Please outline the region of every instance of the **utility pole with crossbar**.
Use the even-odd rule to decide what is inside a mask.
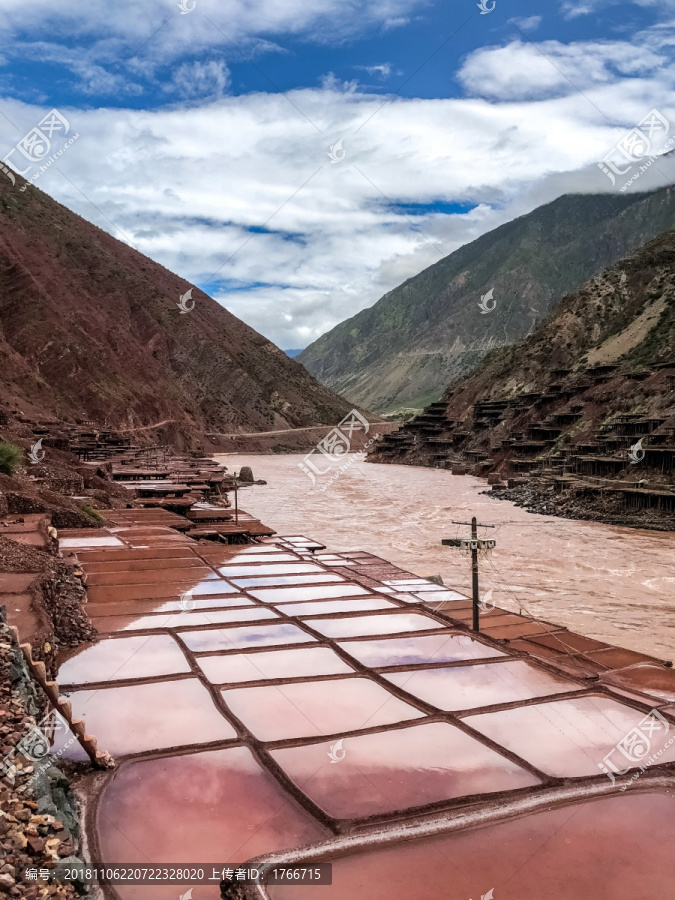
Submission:
[[[442,539],[442,546],[452,546],[470,550],[472,561],[472,627],[474,631],[479,631],[479,591],[478,568],[478,551],[493,549],[497,542],[493,539],[478,539],[477,527],[495,528],[491,525],[484,525],[478,526],[476,517],[473,517],[471,523],[453,521],[453,524],[471,526],[471,539]]]

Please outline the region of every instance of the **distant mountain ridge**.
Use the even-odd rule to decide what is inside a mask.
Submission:
[[[472,370],[491,349],[516,342],[536,327],[562,297],[657,235],[675,226],[675,193],[671,187],[644,194],[565,195],[476,239],[388,293],[373,306],[344,321],[305,349],[298,358],[314,376],[352,401],[384,413],[422,407],[439,398],[448,382]]]
[[[7,179],[0,179],[0,413],[17,408],[31,414],[131,428],[167,422],[164,434],[188,436],[212,432],[261,431],[338,423],[353,406],[319,383],[298,363],[197,288],[57,203],[34,185],[21,193],[19,177],[14,188]]]
[[[372,461],[449,468],[454,472],[488,476],[495,485],[508,478],[509,488],[497,487],[499,494],[541,512],[675,530],[675,229],[656,238],[564,298],[535,332],[511,347],[492,350],[473,372],[451,383],[442,398],[396,432],[383,437],[368,458]]]

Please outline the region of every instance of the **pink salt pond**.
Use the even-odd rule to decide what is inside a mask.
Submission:
[[[74,717],[86,720],[87,732],[96,736],[100,747],[117,757],[148,751],[234,739],[237,735],[234,729],[216,707],[206,688],[195,677],[178,680],[76,691],[66,695],[72,704]]]
[[[188,590],[192,598],[207,597],[215,597],[232,594],[238,595],[240,591],[224,580],[215,577],[205,578],[198,582],[192,581],[159,580],[143,584],[124,585],[120,584],[102,585],[94,585],[88,588],[89,603],[126,603],[138,601],[147,601],[156,599],[158,603],[173,600],[179,600]]]
[[[672,896],[675,868],[672,850],[675,819],[673,793],[628,794],[556,808],[488,826],[424,840],[395,843],[386,848],[332,860],[332,885],[319,888],[314,893],[325,900],[475,900],[493,891],[494,900],[591,900],[655,900]],[[306,900],[306,886],[270,886],[268,895],[274,900]]]
[[[383,675],[387,680],[414,696],[440,709],[453,711],[513,702],[578,690],[579,685],[563,677],[553,675],[524,661],[515,660],[488,664],[420,669]]]
[[[274,552],[274,548],[270,548],[270,552],[261,553],[255,552],[252,547],[250,550],[243,551],[228,558],[222,558],[218,564],[241,564],[262,563],[267,564],[275,562],[279,562],[298,563],[302,561],[299,558],[290,552]]]
[[[61,664],[57,677],[60,684],[83,684],[119,680],[165,676],[190,672],[190,667],[181,649],[170,635],[154,635],[102,640],[98,643],[78,649],[76,653]]]
[[[272,755],[296,785],[330,816],[340,819],[366,817],[447,800],[460,796],[522,788],[538,784],[538,779],[517,765],[450,724],[442,723],[425,723],[397,730],[344,738],[342,742],[343,757],[338,764],[331,764],[331,741],[272,751]]]
[[[414,591],[418,599],[422,600],[427,603],[448,603],[449,605],[445,611],[451,616],[452,604],[455,601],[467,601],[467,596],[452,590],[431,590],[425,589],[421,592],[415,587]]]
[[[234,547],[227,548],[215,545],[212,547],[200,546],[199,555],[215,566],[239,563],[282,561],[299,561],[298,557],[290,552],[281,550],[277,547],[263,547],[243,546],[241,552],[232,552]]]
[[[180,546],[160,547],[155,544],[152,548],[138,549],[132,549],[126,546],[119,549],[87,550],[78,551],[77,556],[81,563],[88,565],[92,563],[107,565],[115,561],[139,563],[143,567],[149,562],[163,559],[168,560],[170,565],[185,558],[187,553],[201,565],[201,560],[194,556],[190,547],[186,546]]]
[[[105,788],[99,807],[98,821],[101,858],[107,863],[237,863],[260,854],[324,840],[330,835],[283,791],[276,780],[261,767],[247,748],[235,747],[170,757],[124,763]],[[176,900],[186,889],[163,886],[116,886],[116,894],[123,900]],[[193,889],[195,900],[220,900],[217,881],[213,886],[200,886]]]
[[[236,627],[227,627],[198,631],[181,632],[179,636],[193,652],[206,652],[222,650],[247,649],[254,647],[291,644],[314,641],[314,638],[295,625],[283,622],[266,625],[256,625]]]
[[[350,599],[341,599],[329,601],[320,601],[308,603],[286,604],[277,606],[285,614],[289,616],[307,616],[312,615],[375,610],[396,608],[395,604],[383,598],[373,597],[365,597]]]
[[[229,608],[250,607],[255,605],[254,601],[242,594],[238,594],[215,597],[197,597],[189,594],[178,600],[151,600],[145,601],[137,600],[124,603],[111,603],[87,604],[87,611],[90,617],[129,616],[134,616],[158,613],[170,613],[181,612],[186,609],[186,599],[191,610],[203,610]]]
[[[673,669],[655,665],[641,664],[630,668],[617,671],[605,676],[602,680],[607,684],[624,689],[641,691],[670,702],[675,701],[675,673]]]
[[[342,585],[328,585],[304,587],[256,589],[248,591],[251,595],[262,602],[270,604],[278,604],[299,602],[365,595],[368,591],[360,585],[346,583]]]
[[[269,741],[323,735],[374,727],[421,717],[422,713],[389,693],[374,682],[364,678],[350,678],[223,690],[223,697],[228,707],[256,737],[263,741]]]
[[[161,558],[121,559],[114,556],[111,550],[106,555],[106,559],[87,561],[87,553],[78,554],[83,557],[82,565],[87,574],[98,573],[121,573],[154,570],[170,570],[189,568],[203,569],[203,561],[189,552],[184,555],[178,555],[168,558]]]
[[[202,581],[190,589],[193,596],[211,595],[212,596],[233,593],[238,593],[238,590],[226,581],[213,576]]]
[[[195,586],[194,582],[183,582],[179,583],[169,582],[159,582],[137,585],[101,585],[89,587],[87,592],[89,603],[124,603],[138,600],[142,601],[180,599],[188,589],[194,594],[219,594],[219,590],[201,590],[202,585]],[[228,585],[225,590],[230,591],[235,590]],[[212,583],[208,583],[210,588]]]
[[[267,560],[262,560],[254,565],[228,565],[220,568],[221,574],[229,578],[246,576],[265,575],[310,574],[314,573],[325,574],[324,569],[319,565],[308,563],[304,563],[299,560],[287,563],[267,564]]]
[[[119,616],[100,618],[92,618],[93,624],[102,632],[128,631],[137,630],[173,629],[191,626],[206,626],[215,624],[262,620],[276,618],[278,614],[263,607],[239,608],[224,610],[211,610],[199,612],[190,610],[175,613],[141,616],[137,618]]]
[[[330,649],[321,647],[285,650],[263,651],[254,653],[199,657],[197,661],[208,680],[215,684],[231,683],[349,673],[354,671]]]
[[[122,548],[125,546],[123,542],[117,538],[104,532],[102,533],[97,530],[92,534],[83,529],[82,534],[75,537],[61,537],[59,541],[60,547],[64,549],[107,548]]]
[[[306,623],[320,633],[330,638],[340,638],[363,635],[390,634],[406,632],[439,629],[443,627],[435,620],[422,614],[404,612],[390,615],[362,616],[337,619],[307,619]]]
[[[341,645],[342,649],[365,665],[375,668],[380,667],[410,665],[421,663],[452,662],[473,659],[503,657],[503,652],[463,634],[446,632],[437,635],[413,636],[362,641],[350,641]]]
[[[503,711],[469,716],[464,721],[472,727],[516,754],[549,775],[563,777],[598,775],[605,756],[611,753],[615,768],[622,770],[631,765],[625,755],[616,749],[616,744],[634,731],[650,714],[636,710],[617,701],[597,695],[586,697],[565,699]],[[662,750],[669,739],[665,726],[657,720],[647,722],[641,731],[648,734],[647,740],[641,742],[645,761],[651,754]],[[659,758],[659,762],[675,761],[675,746],[670,746]],[[642,764],[640,759],[632,765]]]
[[[234,584],[245,589],[249,587],[260,587],[280,585],[297,585],[301,587],[307,585],[323,583],[342,582],[343,580],[341,576],[333,574],[297,574],[295,575],[288,575],[237,577],[231,578]]]
[[[143,584],[166,580],[177,581],[188,581],[192,579],[196,582],[200,579],[214,573],[207,567],[191,567],[179,568],[174,567],[167,569],[138,569],[130,571],[96,572],[88,571],[87,584],[93,586],[125,584]]]

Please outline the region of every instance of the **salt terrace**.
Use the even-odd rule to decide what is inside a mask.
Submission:
[[[664,662],[586,638],[553,624],[497,609],[482,617],[480,633],[471,632],[471,602],[460,593],[419,578],[365,552],[334,553],[303,536],[258,538],[259,543],[231,546],[195,540],[173,527],[164,510],[116,511],[108,528],[61,533],[61,552],[75,556],[87,576],[88,613],[101,634],[100,642],[76,649],[62,664],[57,679],[75,714],[119,764],[114,772],[99,776],[86,821],[91,854],[105,863],[186,863],[258,860],[283,864],[325,861],[333,863],[333,885],[311,888],[327,900],[394,897],[468,900],[494,891],[495,900],[540,896],[575,899],[592,889],[594,899],[666,896],[672,881],[673,796],[675,752],[675,675]],[[292,900],[307,896],[308,887],[222,885],[222,895]],[[161,886],[116,886],[112,895],[128,900],[179,895]],[[626,791],[621,790],[632,776],[611,771],[640,765],[659,750],[663,752]],[[630,734],[643,736],[632,763],[616,748]],[[196,887],[195,900],[221,897],[220,885]],[[76,743],[64,753],[86,758]]]

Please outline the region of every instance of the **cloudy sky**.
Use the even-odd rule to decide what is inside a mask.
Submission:
[[[30,179],[40,170],[35,158],[46,149],[32,129],[51,134],[50,155],[78,136],[35,183],[54,198],[200,287],[284,349],[304,347],[333,325],[376,301],[385,292],[478,235],[567,191],[619,191],[637,170],[625,154],[644,155],[675,135],[675,0],[483,0],[484,13],[476,0],[180,0],[132,0],[2,0],[0,11],[0,158]],[[675,161],[661,157],[626,190],[644,190],[675,181]],[[615,171],[614,182],[597,166],[610,152]]]

